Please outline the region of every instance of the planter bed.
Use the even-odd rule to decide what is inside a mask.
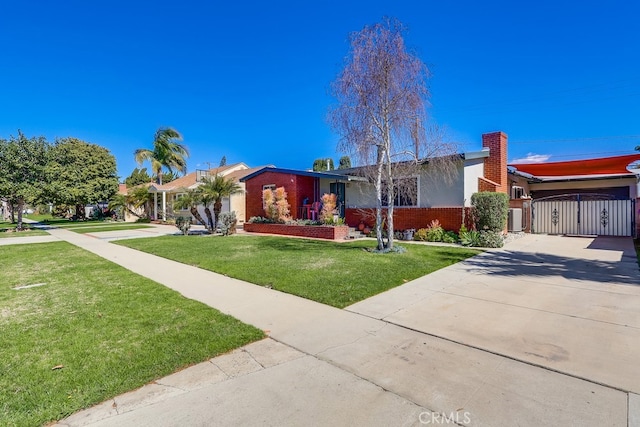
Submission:
[[[275,224],[265,223],[246,223],[242,226],[246,232],[263,233],[304,237],[325,239],[332,240],[340,240],[344,239],[348,236],[349,230],[349,226],[320,226],[298,225]]]

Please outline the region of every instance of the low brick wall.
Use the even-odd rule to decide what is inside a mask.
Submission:
[[[394,230],[400,230],[425,228],[434,220],[438,219],[445,230],[458,232],[462,223],[462,207],[417,208],[401,207],[403,208],[394,208]],[[345,210],[346,222],[350,227],[357,227],[362,219],[369,227],[374,226],[375,218],[375,209],[359,209],[349,208]],[[470,207],[465,208],[465,224],[467,228],[471,229],[473,224]],[[383,210],[383,215],[386,216],[386,210]]]
[[[340,240],[344,239],[348,236],[349,230],[349,226],[313,226],[291,225],[280,224],[258,223],[245,223],[243,226],[244,230],[249,232],[275,234],[314,238],[333,240]]]

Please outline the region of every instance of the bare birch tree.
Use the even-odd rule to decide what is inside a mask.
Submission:
[[[429,131],[425,129],[427,100],[429,93],[426,82],[430,72],[425,64],[405,47],[402,24],[394,19],[385,18],[381,23],[364,27],[361,31],[353,33],[350,38],[351,46],[344,68],[332,84],[332,92],[338,104],[329,111],[329,122],[340,135],[339,150],[351,155],[362,168],[360,169],[376,189],[376,230],[378,250],[392,250],[394,243],[394,230],[393,215],[396,196],[403,192],[411,192],[411,185],[405,186],[400,178],[424,164],[425,160],[440,155],[451,154],[451,147],[444,144],[433,144],[427,137]],[[386,221],[387,232],[386,242],[383,235],[383,225]]]

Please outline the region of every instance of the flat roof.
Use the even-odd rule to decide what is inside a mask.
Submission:
[[[367,180],[361,177],[343,174],[326,172],[307,171],[290,169],[269,167],[265,167],[240,179],[242,183],[254,177],[266,172],[271,172],[275,173],[288,174],[318,178],[323,178],[335,180],[350,181],[365,181]]]

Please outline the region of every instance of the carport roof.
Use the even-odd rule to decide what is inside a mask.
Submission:
[[[525,174],[543,180],[570,179],[599,178],[631,176],[635,175],[626,168],[631,164],[640,160],[640,154],[627,155],[601,158],[556,162],[535,163],[527,164],[509,164],[510,167],[516,169],[516,173]]]

